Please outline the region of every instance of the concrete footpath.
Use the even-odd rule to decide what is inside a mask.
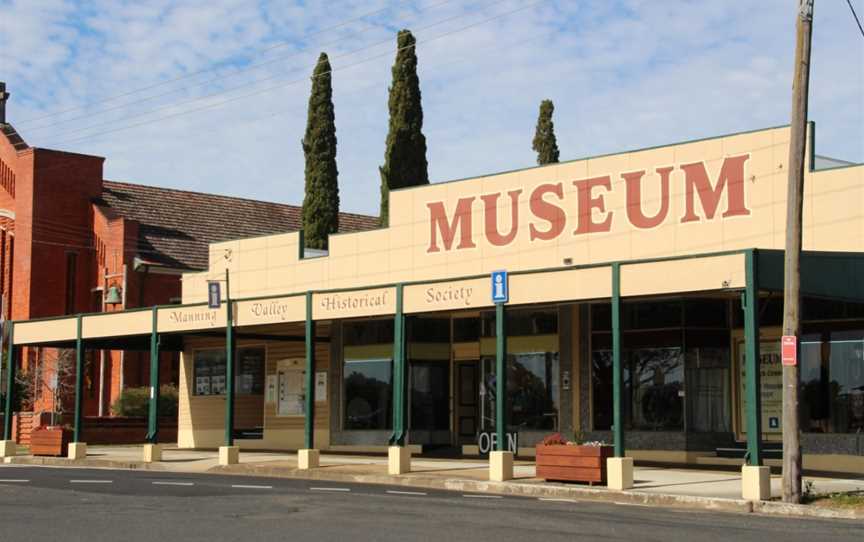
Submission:
[[[864,519],[864,510],[810,505],[788,505],[774,500],[754,503],[740,499],[741,481],[739,472],[636,466],[634,474],[634,489],[622,492],[609,490],[605,487],[547,482],[535,477],[534,462],[516,460],[514,468],[514,480],[506,482],[488,482],[488,463],[479,459],[443,459],[415,458],[412,462],[412,472],[397,477],[387,474],[387,458],[383,456],[322,454],[320,468],[305,471],[297,470],[297,454],[243,451],[238,465],[219,466],[217,452],[168,448],[164,450],[163,461],[156,463],[143,463],[141,446],[92,446],[86,459],[74,461],[63,458],[20,456],[5,459],[6,463],[126,469],[142,469],[166,472],[189,473],[212,473],[398,485],[409,487],[523,496],[550,499],[603,501],[634,505],[694,508],[733,512],[827,518]],[[864,491],[864,478],[850,479],[807,477],[814,494],[856,491]],[[781,479],[775,475],[772,479],[772,494],[775,500],[781,493]]]

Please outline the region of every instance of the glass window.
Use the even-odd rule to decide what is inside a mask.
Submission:
[[[809,334],[802,337],[801,348],[801,411],[802,425],[805,431],[829,433],[853,433],[864,430],[864,330],[850,331],[836,331],[826,330],[818,334]]]
[[[525,310],[510,310],[506,312],[507,337],[557,334],[557,310],[553,309],[541,310],[523,309]],[[482,316],[482,331],[483,337],[495,337],[496,331],[496,319],[495,312],[484,312]]]
[[[684,369],[682,348],[678,347],[661,347],[659,348],[641,348],[631,351],[628,356],[629,366],[624,376],[625,392],[630,399],[631,406],[628,418],[625,411],[625,421],[629,421],[630,429],[645,430],[666,430],[683,429],[683,401]]]
[[[393,319],[357,321],[347,322],[343,327],[343,344],[347,346],[359,346],[381,344],[392,344],[394,335]]]
[[[450,318],[413,317],[407,320],[407,340],[410,342],[433,343],[450,343]]]
[[[557,352],[537,352],[507,355],[507,392],[508,430],[556,430],[558,426],[559,388],[558,384],[559,372],[559,356]],[[480,391],[484,415],[483,427],[487,430],[495,430],[495,400],[496,396],[495,367],[495,359],[487,356],[484,360],[484,376]]]
[[[208,349],[194,351],[194,395],[225,395],[227,383],[226,372],[226,353],[224,349]],[[245,395],[262,395],[264,388],[264,377],[265,347],[244,347],[236,349],[235,358],[235,393]]]
[[[392,359],[368,359],[366,360],[345,360],[344,375],[344,402],[345,406],[344,429],[349,430],[384,430],[392,427],[392,409],[391,405],[392,385]]]
[[[414,362],[410,365],[411,381],[411,403],[410,428],[418,430],[449,430],[450,426],[449,381],[449,360],[444,361]]]
[[[480,317],[470,317],[468,318],[453,318],[453,342],[476,342],[480,336]]]

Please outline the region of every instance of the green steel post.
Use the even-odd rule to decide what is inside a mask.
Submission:
[[[399,283],[396,287],[396,312],[394,316],[394,339],[393,362],[393,432],[390,440],[390,444],[403,447],[405,439],[405,350],[405,320],[403,310],[403,285]]]
[[[305,345],[306,353],[306,373],[305,377],[306,389],[305,441],[305,449],[314,449],[314,434],[315,380],[314,376],[315,366],[315,323],[312,316],[313,300],[312,292],[306,292],[306,299]]]
[[[233,309],[230,294],[229,272],[226,268],[226,293],[225,297],[226,309],[226,402],[225,425],[225,446],[233,446],[234,440],[234,400],[235,396],[234,383],[234,349]]]
[[[14,396],[14,388],[16,365],[15,367],[14,336],[14,322],[9,322],[7,365],[7,380],[5,404],[4,429],[4,440],[12,440],[12,423]]]
[[[757,255],[755,250],[747,251],[745,256],[746,276],[746,287],[743,298],[743,303],[745,326],[745,362],[746,384],[746,415],[748,463],[753,466],[762,466],[761,432],[761,404],[759,324],[758,318],[759,310],[758,282],[757,277]]]
[[[620,286],[620,264],[615,262],[612,266],[612,290],[611,307],[613,383],[613,429],[614,451],[615,457],[624,457],[625,449],[623,423],[623,371],[621,355],[621,338],[620,311],[621,307]]]
[[[506,320],[505,305],[499,302],[496,306],[496,406],[496,436],[497,440],[496,447],[497,451],[507,451],[506,430],[506,389],[507,372],[506,361],[507,357],[506,342]]]
[[[76,364],[75,387],[74,422],[74,431],[73,442],[81,442],[80,438],[82,433],[82,421],[83,381],[84,358],[82,334],[82,316],[79,314],[77,318],[76,347]]]
[[[157,330],[157,308],[155,305],[152,310],[152,324],[150,346],[150,397],[148,409],[148,431],[146,439],[148,443],[154,444],[158,443],[158,428],[159,410],[158,406],[160,394],[159,383],[160,379],[159,348],[159,338]]]

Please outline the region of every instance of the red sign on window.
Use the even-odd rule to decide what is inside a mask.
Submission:
[[[781,353],[782,365],[787,366],[797,366],[797,336],[783,336],[781,340]]]

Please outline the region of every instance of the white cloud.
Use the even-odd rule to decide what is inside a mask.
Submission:
[[[75,129],[108,122],[104,135],[60,146],[65,149],[106,156],[106,178],[298,203],[303,199],[303,158],[299,142],[303,134],[311,68],[323,46],[333,62],[341,192],[344,210],[378,212],[378,165],[382,162],[387,123],[387,95],[396,29],[408,26],[417,32],[431,179],[441,181],[531,165],[535,161],[530,146],[539,100],[549,97],[556,102],[556,129],[564,159],[788,123],[795,12],[785,0],[752,3],[697,1],[544,2],[519,13],[437,39],[443,34],[531,2],[527,0],[423,0],[419,9],[411,3],[362,0],[294,3],[244,0],[146,1],[68,1],[0,0],[0,74],[13,94],[8,115],[32,145],[50,146],[92,133]],[[864,162],[864,43],[844,2],[822,2],[816,10],[810,116],[819,123],[818,151]],[[278,84],[276,89],[218,107],[112,133],[112,129],[174,114]],[[38,129],[58,119],[29,123],[24,120],[86,105],[90,119]],[[167,92],[173,93],[99,115],[99,109]],[[320,30],[388,6],[392,8],[361,21],[324,32]],[[109,103],[106,98],[162,82],[162,86]],[[168,83],[216,64],[220,69]],[[258,69],[237,72],[239,67],[274,60]],[[209,98],[205,95],[233,88],[238,90]],[[219,82],[195,86],[218,76]],[[59,118],[81,116],[80,110]]]

